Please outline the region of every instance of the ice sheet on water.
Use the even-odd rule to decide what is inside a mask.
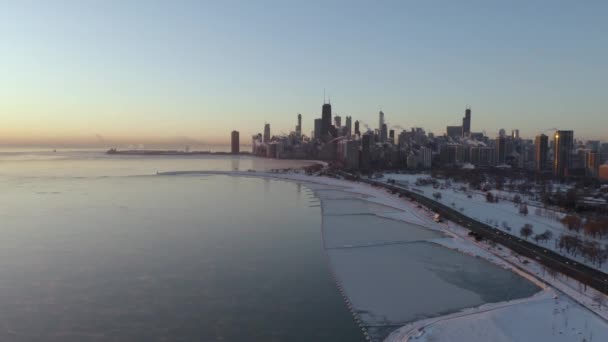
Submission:
[[[315,193],[319,198],[324,199],[341,199],[368,198],[369,196],[360,193],[350,192],[346,190],[324,189],[320,189],[315,191]]]
[[[400,210],[391,207],[378,204],[359,199],[344,199],[340,200],[323,200],[323,215],[352,215],[373,214],[377,214],[389,212],[396,212]]]
[[[416,241],[437,238],[443,236],[440,233],[401,221],[369,215],[353,215],[339,216],[325,215],[323,219],[323,228],[325,248],[336,248],[352,246],[363,246],[368,245],[397,243],[411,241]]]
[[[365,325],[393,325],[445,314],[489,302],[496,302],[529,296],[539,290],[533,284],[509,271],[497,267],[484,260],[476,258],[427,242],[415,242],[407,244],[376,247],[333,249],[327,250],[332,267],[346,294]]]

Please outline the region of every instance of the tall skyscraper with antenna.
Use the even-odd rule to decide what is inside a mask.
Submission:
[[[332,110],[330,101],[326,103],[325,95],[324,97],[324,102],[322,108],[322,129],[321,136],[323,140],[326,140],[326,137],[328,137],[330,130],[331,125],[332,127]]]

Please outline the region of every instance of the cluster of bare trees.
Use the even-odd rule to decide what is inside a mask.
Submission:
[[[544,230],[546,231],[540,234],[536,234],[533,238],[536,243],[542,242],[546,242],[553,238],[553,233],[549,230]]]
[[[591,236],[595,238],[603,238],[608,235],[608,217],[599,216],[595,217],[591,217],[584,220],[580,217],[576,215],[568,215],[560,220],[563,225],[569,230],[579,233],[581,230],[587,236]]]
[[[557,246],[560,251],[564,250],[569,254],[575,257],[581,255],[587,262],[591,262],[597,265],[601,268],[603,264],[608,258],[608,246],[602,247],[597,241],[586,241],[581,239],[577,236],[571,235],[561,235],[557,242]]]
[[[494,195],[492,192],[488,191],[486,194],[486,201],[489,203],[498,203],[499,201],[499,197]]]
[[[560,216],[559,213],[553,210],[549,210],[540,208],[536,208],[535,210],[535,214],[540,217],[544,217],[549,219],[558,221],[560,220]]]
[[[583,226],[583,230],[585,235],[594,237],[595,238],[604,238],[608,233],[608,217],[594,217],[587,219]]]
[[[424,186],[433,185],[434,187],[439,185],[439,181],[437,179],[430,177],[419,177],[421,178],[417,178],[415,184],[417,186]]]

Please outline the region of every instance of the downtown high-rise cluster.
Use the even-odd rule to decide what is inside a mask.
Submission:
[[[472,130],[472,110],[470,106],[466,106],[460,126],[447,126],[444,134],[436,135],[418,127],[404,129],[399,126],[388,126],[384,111],[378,111],[378,125],[373,128],[357,120],[353,123],[351,115],[343,117],[332,112],[332,104],[324,100],[319,118],[314,119],[312,132],[307,137],[303,132],[302,115],[298,114],[294,131],[286,135],[271,135],[270,123],[266,123],[263,132],[252,136],[252,154],[260,156],[285,159],[313,159],[329,161],[345,169],[366,172],[377,170],[400,168],[404,169],[457,168],[508,168],[528,170],[561,178],[572,177],[599,177],[608,180],[608,165],[602,165],[608,158],[608,144],[597,141],[576,141],[572,130],[558,130],[540,133],[533,139],[521,138],[518,129],[513,129],[509,135],[503,128],[493,137]],[[239,153],[235,144],[235,133],[238,146],[238,131],[232,133],[233,152]]]

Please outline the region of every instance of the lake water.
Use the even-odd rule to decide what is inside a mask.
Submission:
[[[0,162],[0,303],[0,341],[363,341],[363,336],[332,279],[322,247],[320,207],[312,205],[310,191],[295,183],[223,176],[144,176],[159,171],[191,169],[231,170],[235,167],[264,169],[289,166],[287,162],[241,157],[173,158],[114,158],[79,152],[50,159],[45,155],[11,156]]]
[[[309,163],[262,159],[245,156],[156,157],[109,156],[95,151],[47,152],[0,153],[0,306],[0,341],[363,341],[363,336],[336,285],[336,281],[375,342],[383,339],[389,332],[410,321],[440,315],[476,305],[532,295],[538,289],[523,279],[488,262],[459,253],[431,243],[444,236],[421,227],[379,216],[394,213],[397,209],[366,201],[366,197],[343,188],[242,177],[191,175],[161,176],[156,172],[198,170],[261,170],[302,166]]]

